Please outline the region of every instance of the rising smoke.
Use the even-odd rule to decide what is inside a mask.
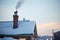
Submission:
[[[16,8],[17,11],[19,7],[20,8],[23,2],[23,0],[19,0],[17,3]]]

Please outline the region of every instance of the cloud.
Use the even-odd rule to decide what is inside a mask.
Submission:
[[[52,35],[52,30],[54,30],[54,32],[59,31],[60,29],[60,23],[56,23],[52,22],[51,23],[41,24],[37,24],[37,28],[39,36],[40,35]]]

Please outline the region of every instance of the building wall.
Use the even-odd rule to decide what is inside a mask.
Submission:
[[[20,39],[18,40],[22,39],[29,40],[31,40],[31,36],[22,36],[18,38]]]
[[[37,39],[33,36],[22,36],[18,38],[20,39],[31,40],[35,40]]]

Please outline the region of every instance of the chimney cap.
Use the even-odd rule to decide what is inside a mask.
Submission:
[[[16,11],[13,13],[17,15],[17,11]]]

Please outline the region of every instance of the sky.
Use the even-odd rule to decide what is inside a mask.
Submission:
[[[37,28],[38,34],[39,35],[51,35],[52,34],[52,30],[54,30],[56,33],[56,31],[60,31],[60,0],[24,0],[24,1],[21,6],[18,10],[19,20],[22,20],[24,18],[27,20],[36,21]],[[14,12],[16,9],[17,2],[20,0],[0,0],[0,21],[12,21],[13,20],[13,16]]]

